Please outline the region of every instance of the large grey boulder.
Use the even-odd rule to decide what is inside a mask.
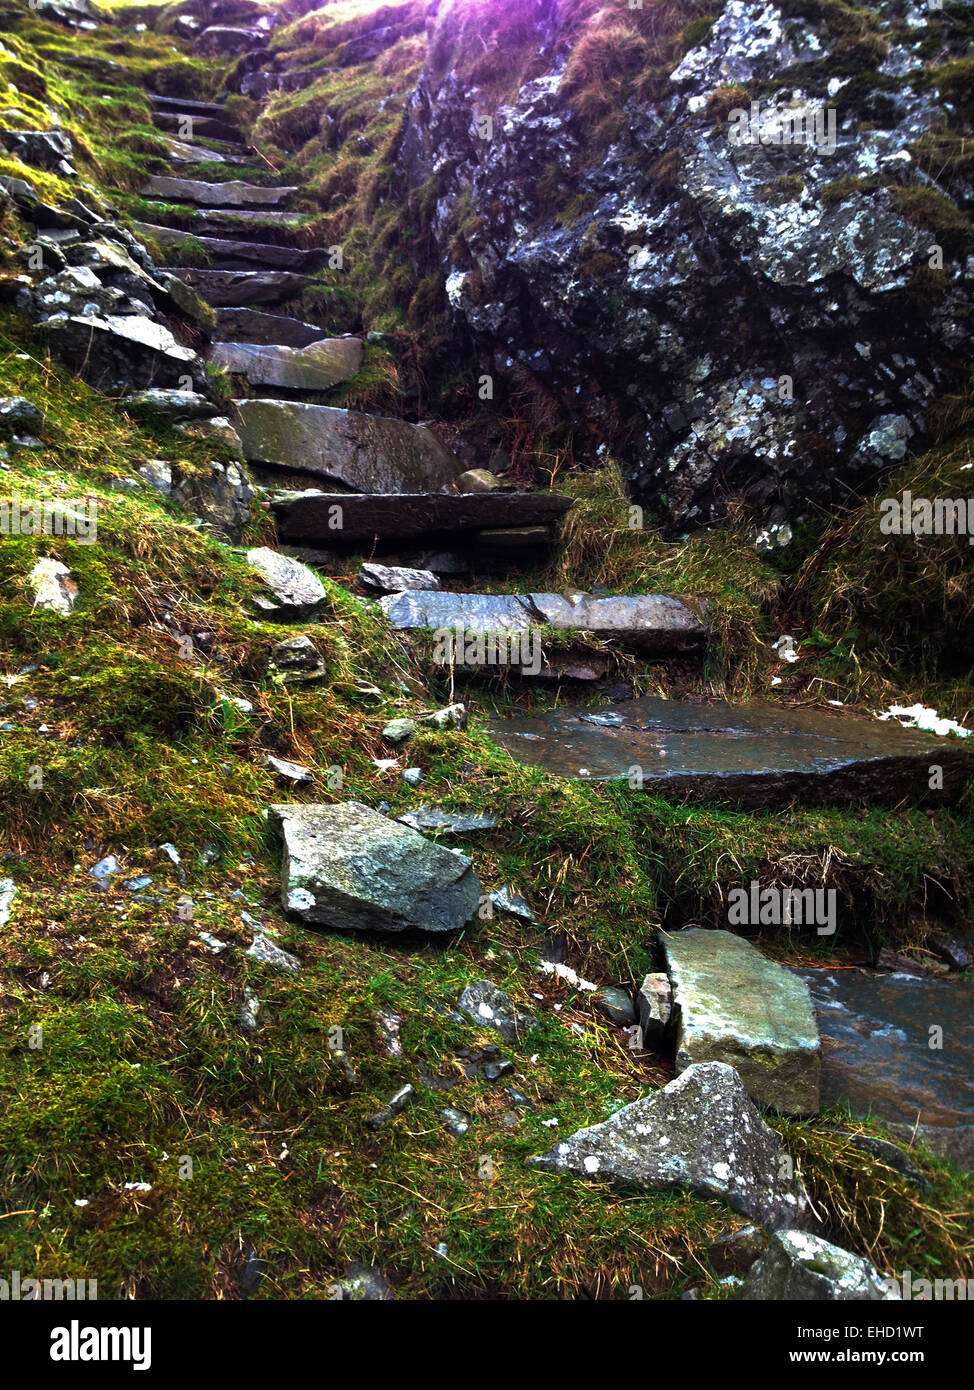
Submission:
[[[323,391],[354,376],[361,366],[363,350],[361,339],[351,338],[323,339],[304,348],[237,343],[214,343],[211,354],[211,363],[232,373],[244,376],[251,385],[279,387],[295,390]]]
[[[268,547],[254,547],[247,552],[247,562],[262,576],[273,596],[271,600],[258,596],[257,605],[267,619],[279,621],[301,620],[312,617],[318,610],[326,598],[326,590],[321,580],[305,565]]]
[[[536,1167],[644,1191],[682,1188],[703,1197],[724,1199],[736,1211],[772,1228],[795,1226],[803,1214],[804,1203],[778,1139],[762,1119],[735,1070],[721,1061],[695,1064],[657,1093],[625,1106],[608,1120],[578,1131],[545,1154],[529,1161]]]
[[[898,1296],[868,1261],[807,1232],[787,1230],[775,1232],[770,1239],[767,1250],[752,1266],[746,1277],[740,1297],[747,1301],[900,1301]]]
[[[428,427],[336,408],[277,400],[244,400],[237,402],[241,423],[240,429],[248,461],[296,469],[337,480],[365,492],[418,492],[445,486],[460,469],[462,464]]]
[[[308,924],[350,930],[446,932],[462,928],[474,915],[481,901],[482,888],[468,857],[433,843],[411,829],[357,802],[339,804],[272,805],[268,811],[269,823],[283,836],[282,901],[286,909]]]
[[[275,207],[286,201],[297,189],[293,187],[264,187],[237,180],[219,183],[191,180],[153,174],[141,191],[143,197],[158,198],[177,203],[184,202],[213,207]]]
[[[188,376],[196,386],[204,386],[205,374],[202,361],[194,350],[179,343],[168,328],[148,317],[129,314],[81,315],[55,314],[39,325],[54,355],[76,370],[89,385],[106,391],[123,392],[149,386],[180,386]]]
[[[755,1101],[785,1113],[814,1114],[819,1110],[821,1061],[819,1036],[808,988],[802,979],[765,957],[748,941],[729,932],[694,928],[671,934],[660,933],[673,989],[673,1003],[677,1018],[676,1066],[681,1071],[696,1063],[722,1060],[735,1068]]]

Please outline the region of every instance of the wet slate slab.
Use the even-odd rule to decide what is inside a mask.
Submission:
[[[401,630],[410,628],[463,630],[472,632],[521,631],[547,626],[566,631],[585,632],[602,639],[615,639],[643,651],[696,651],[705,643],[708,629],[700,613],[679,599],[664,595],[624,596],[600,598],[577,594],[570,599],[558,594],[535,592],[519,595],[488,595],[419,590],[390,595],[378,600],[393,627]]]
[[[323,328],[291,317],[267,313],[241,305],[217,307],[215,336],[223,340],[251,345],[277,345],[295,348],[301,348],[327,337]]]
[[[488,527],[555,521],[573,506],[573,498],[553,493],[470,494],[460,495],[429,493],[389,493],[358,497],[349,494],[305,493],[271,500],[282,540],[326,541],[330,544],[393,538],[401,539],[442,533],[478,531]],[[336,504],[342,508],[342,529],[337,533],[330,521]]]
[[[679,1072],[696,1062],[722,1061],[734,1066],[754,1101],[784,1113],[814,1114],[819,1111],[820,1074],[819,1037],[807,985],[791,972],[763,956],[750,942],[730,932],[693,929],[660,934],[672,983],[677,1025],[676,1065]]]
[[[340,482],[365,492],[416,491],[445,486],[463,467],[431,429],[405,421],[287,400],[238,400],[241,436],[247,461],[295,469]],[[332,541],[337,533],[333,524],[326,533]]]
[[[932,1150],[974,1170],[974,978],[938,979],[845,970],[803,969],[795,972],[809,984],[822,1041],[822,1105],[847,1104],[855,1114],[883,1120],[894,1133],[907,1137],[914,1135]],[[942,1047],[930,1046],[941,1039]]]
[[[645,697],[608,706],[565,708],[519,719],[491,721],[490,737],[523,764],[542,768],[557,776],[594,780],[627,780],[635,790],[700,801],[728,800],[751,808],[784,805],[797,798],[804,804],[942,803],[956,801],[974,774],[974,758],[962,743],[845,712],[755,704],[696,703]],[[930,767],[942,767],[943,788],[930,790]]]

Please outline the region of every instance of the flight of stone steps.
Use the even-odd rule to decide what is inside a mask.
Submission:
[[[434,431],[424,425],[327,406],[305,399],[355,377],[363,361],[360,337],[329,337],[324,327],[289,312],[327,264],[328,251],[299,247],[293,186],[249,182],[236,175],[259,159],[225,106],[154,96],[155,124],[169,136],[178,175],[150,177],[141,194],[159,210],[137,230],[163,248],[192,242],[207,255],[207,267],[165,266],[215,309],[217,327],[209,358],[247,386],[233,404],[243,454],[265,489],[285,555],[262,551],[258,566],[276,596],[268,611],[306,615],[307,604],[292,601],[321,583],[297,561],[325,564],[348,551],[384,557],[385,564],[369,565],[368,587],[394,629],[457,634],[451,663],[469,667],[465,645],[470,634],[510,639],[502,664],[527,675],[591,683],[606,674],[606,660],[584,646],[594,638],[652,659],[702,657],[710,637],[706,601],[657,595],[443,592],[442,576],[474,577],[539,564],[572,500],[556,493],[512,491],[484,469],[466,470]],[[500,722],[492,733],[514,757],[564,777],[628,779],[631,785],[753,805],[785,804],[793,800],[953,800],[970,778],[972,759],[959,745],[937,747],[928,735],[833,712],[641,700]],[[534,660],[532,635],[554,628],[581,638],[582,652]],[[937,794],[930,795],[927,768],[935,752],[943,774]],[[492,658],[474,650],[473,669]]]

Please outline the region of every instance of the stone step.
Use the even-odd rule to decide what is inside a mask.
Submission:
[[[167,272],[182,280],[212,306],[230,306],[279,303],[296,297],[315,281],[310,277],[287,271],[264,271],[258,272],[215,270],[180,267],[164,267]]]
[[[456,533],[477,533],[488,529],[554,523],[573,506],[573,498],[553,493],[418,494],[394,493],[362,495],[306,492],[274,497],[271,502],[282,541],[320,542],[330,547]],[[331,524],[338,508],[343,523],[340,530]]]
[[[213,344],[210,357],[211,363],[232,373],[245,377],[252,387],[262,386],[294,390],[323,391],[356,375],[361,366],[363,347],[361,338],[349,337],[321,340],[298,349],[277,345],[272,346],[240,343],[217,342]]]
[[[321,268],[327,260],[328,252],[320,249],[305,251],[276,244],[204,236],[197,233],[156,224],[139,222],[135,224],[137,231],[164,246],[184,244],[189,239],[209,253],[211,259],[207,269],[235,270],[252,270],[255,263],[262,268],[310,272]]]
[[[172,112],[232,119],[226,105],[222,103],[202,101],[179,97],[171,97],[155,93],[149,93],[150,100],[158,110]]]
[[[232,144],[228,142],[218,142],[225,145],[224,151],[186,142],[171,136],[165,141],[170,156],[175,162],[190,165],[209,163],[248,165],[251,161],[246,152],[248,147],[242,144]]]
[[[172,133],[183,139],[210,138],[235,143],[243,143],[243,133],[239,126],[211,116],[170,113],[166,111],[155,111],[152,117],[153,125],[161,130]]]
[[[226,342],[236,342],[249,345],[282,346],[301,349],[328,336],[325,329],[294,318],[266,313],[244,306],[216,307],[216,328],[214,336]]]
[[[647,653],[685,653],[702,651],[710,633],[701,607],[667,595],[599,597],[542,593],[492,595],[419,590],[396,593],[378,600],[393,628],[479,632],[513,632],[526,635],[544,626],[624,643],[626,647]]]
[[[152,175],[141,191],[141,196],[179,203],[184,202],[221,209],[246,207],[273,208],[284,202],[296,191],[296,187],[264,187],[234,180],[214,183],[157,175]]]
[[[301,471],[339,482],[364,492],[438,488],[445,486],[464,469],[460,462],[428,426],[336,408],[281,400],[238,400],[240,434],[247,461]]]
[[[599,708],[564,708],[529,717],[491,722],[490,737],[520,762],[562,777],[592,780],[628,780],[631,786],[654,794],[711,802],[731,801],[746,807],[778,807],[797,799],[803,804],[945,803],[957,801],[974,774],[974,755],[959,742],[847,712],[757,704],[694,703],[648,697]],[[930,766],[942,767],[942,789],[930,790]]]

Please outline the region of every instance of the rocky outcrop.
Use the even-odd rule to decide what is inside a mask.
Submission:
[[[735,1067],[753,1100],[784,1113],[817,1114],[820,1103],[820,1041],[807,986],[798,977],[761,955],[752,944],[730,932],[695,929],[661,934],[673,991],[673,1004],[677,1019],[676,1069],[681,1070],[699,1062],[719,1060]]]
[[[916,147],[932,129],[957,129],[964,117],[928,78],[927,28],[899,23],[896,6],[868,10],[852,67],[848,31],[828,26],[829,10],[808,6],[808,18],[764,0],[728,0],[706,37],[638,96],[631,81],[612,136],[601,148],[580,106],[571,51],[574,14],[547,8],[535,31],[541,71],[499,109],[444,62],[431,60],[413,95],[396,160],[406,185],[436,190],[427,203],[456,331],[477,351],[480,370],[514,387],[534,379],[578,422],[579,435],[618,454],[636,499],[654,502],[679,525],[710,520],[734,492],[768,515],[800,514],[808,499],[840,495],[843,482],[869,482],[923,435],[926,408],[970,356],[973,274],[965,253],[964,222],[951,198],[970,195],[942,160],[931,175],[918,169]],[[428,25],[445,43],[462,25],[463,0],[436,0]],[[631,41],[652,61],[638,13]],[[965,52],[959,29],[939,59]],[[591,20],[592,43],[599,41],[600,13]]]

